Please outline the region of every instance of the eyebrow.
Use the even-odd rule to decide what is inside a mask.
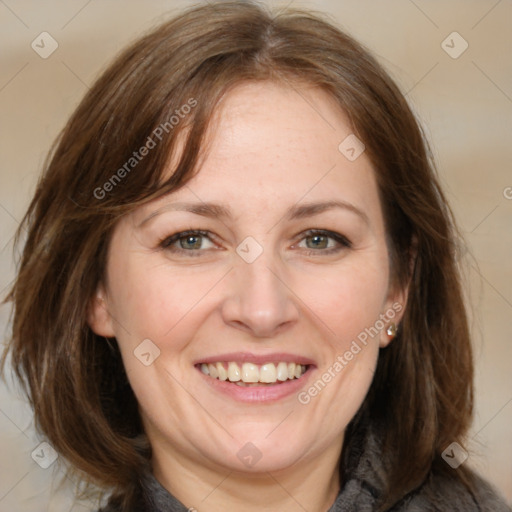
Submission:
[[[315,202],[292,206],[286,213],[282,219],[293,220],[306,218],[317,215],[329,210],[336,208],[343,209],[355,214],[363,220],[366,224],[370,224],[367,214],[349,202],[337,200],[322,202]],[[152,219],[167,211],[186,211],[200,216],[212,218],[230,218],[231,214],[229,208],[220,204],[201,202],[199,203],[174,203],[155,210],[138,224],[137,228],[141,227]]]
[[[152,219],[168,211],[186,211],[201,216],[214,218],[218,217],[227,218],[231,216],[229,209],[219,204],[201,202],[199,203],[175,203],[167,205],[154,211],[137,225],[137,229],[141,227]]]
[[[369,219],[366,213],[349,202],[337,200],[332,200],[334,201],[308,203],[301,205],[295,205],[291,208],[289,210],[285,216],[288,220],[300,219],[313,216],[335,208],[340,208],[353,213],[360,217],[366,224],[370,223]]]

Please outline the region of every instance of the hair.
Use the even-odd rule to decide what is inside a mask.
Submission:
[[[387,487],[382,506],[392,504],[420,485],[433,469],[444,471],[440,453],[454,440],[462,442],[471,422],[473,402],[473,365],[469,332],[455,250],[458,233],[441,189],[423,133],[398,87],[367,50],[320,15],[291,9],[274,13],[253,2],[220,2],[192,8],[161,25],[121,53],[99,78],[76,109],[52,149],[16,240],[27,232],[16,280],[8,297],[13,303],[12,335],[2,363],[10,352],[13,368],[33,406],[37,426],[60,453],[90,481],[112,492],[113,500],[125,507],[150,460],[151,452],[115,341],[97,336],[87,324],[88,305],[103,278],[110,236],[118,220],[139,206],[180,188],[197,172],[207,148],[206,133],[222,97],[239,84],[250,81],[274,81],[293,87],[304,83],[324,91],[347,113],[354,133],[363,141],[374,169],[386,225],[393,286],[409,286],[408,300],[397,337],[381,352],[370,390],[346,434],[346,445],[365,418],[382,426],[382,458],[387,468]],[[461,466],[454,477],[465,481],[470,474]],[[151,146],[149,139],[156,143],[140,159],[133,153]],[[163,178],[172,156],[174,162],[171,177]]]

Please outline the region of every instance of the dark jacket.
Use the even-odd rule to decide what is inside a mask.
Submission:
[[[512,512],[511,508],[501,499],[487,482],[474,474],[474,492],[469,492],[454,474],[458,470],[449,468],[449,471],[431,471],[421,486],[412,492],[407,493],[401,500],[388,508],[388,512]],[[346,476],[339,494],[334,504],[325,512],[374,512],[377,508],[384,484],[385,476],[377,443],[373,435],[358,436],[351,437],[350,450],[345,452],[342,465],[342,473]],[[208,512],[208,504],[192,503],[185,506],[167,492],[149,472],[142,476],[139,492],[129,512]],[[120,512],[116,507],[107,506],[102,512]]]

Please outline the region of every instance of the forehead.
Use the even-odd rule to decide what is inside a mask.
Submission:
[[[269,166],[276,170],[285,160],[291,174],[296,169],[314,163],[316,168],[326,164],[332,164],[338,160],[339,154],[338,146],[340,141],[352,132],[345,114],[330,96],[322,90],[305,85],[289,85],[271,82],[251,82],[240,85],[226,95],[216,111],[209,136],[212,141],[212,160],[231,160],[236,154],[244,162],[252,164],[251,159],[255,158]]]
[[[331,96],[317,88],[301,84],[288,84],[269,82],[250,82],[239,85],[226,94],[216,109],[208,134],[208,150],[198,172],[185,187],[161,200],[185,200],[212,201],[246,209],[254,205],[275,210],[280,205],[287,207],[300,201],[341,200],[359,204],[360,208],[380,210],[374,173],[370,161],[364,153],[352,162],[339,150],[340,143],[353,133],[347,116]]]

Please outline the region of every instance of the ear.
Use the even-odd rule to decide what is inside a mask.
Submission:
[[[108,307],[106,293],[104,287],[100,284],[94,295],[90,300],[88,307],[87,320],[88,324],[95,334],[105,337],[115,337],[112,318],[108,310]]]
[[[381,317],[385,323],[384,328],[381,330],[379,344],[381,348],[387,347],[394,338],[404,315],[408,299],[410,284],[414,273],[418,251],[418,242],[416,236],[413,236],[408,253],[409,266],[408,271],[408,278],[406,283],[402,285],[396,284],[390,288],[383,312]]]
[[[407,302],[409,287],[408,282],[407,285],[390,294],[387,299],[382,312],[380,318],[384,324],[384,326],[380,333],[379,347],[383,348],[388,346],[396,335],[396,331],[404,315]]]

